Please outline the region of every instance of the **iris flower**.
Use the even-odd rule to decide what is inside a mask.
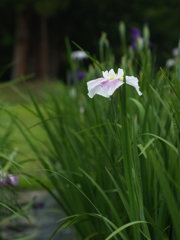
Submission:
[[[144,40],[141,35],[142,35],[140,30],[138,28],[132,27],[131,28],[131,37],[132,39],[131,46],[134,52],[136,50],[138,45],[139,45],[140,48],[143,48],[144,46]],[[149,40],[149,47],[152,48],[152,44]]]
[[[17,187],[18,185],[18,177],[16,176],[14,176],[10,174],[6,173],[2,173],[1,169],[0,172],[0,188],[8,186],[13,186]]]
[[[177,47],[173,49],[172,52],[173,58],[172,59],[168,59],[166,62],[166,64],[165,64],[167,68],[171,68],[173,66],[177,63],[178,55],[178,48]]]
[[[8,174],[7,177],[7,183],[10,185],[17,187],[18,185],[18,177],[16,176],[14,176],[10,174]]]
[[[82,72],[77,71],[76,73],[76,77],[78,81],[79,82],[80,82],[84,79],[85,75],[85,74],[86,73]],[[74,84],[74,80],[73,77],[74,77],[72,73],[70,73],[69,76],[70,82],[72,86]]]
[[[141,38],[142,39],[141,35],[141,31],[138,29],[134,27],[132,27],[131,30],[132,43],[131,44],[132,49],[135,50],[136,48],[136,43],[138,38]]]
[[[103,78],[100,78],[87,82],[88,91],[88,96],[91,98],[93,98],[95,94],[97,94],[103,96],[107,98],[111,96],[115,91],[118,88],[124,84],[123,80],[124,76],[124,70],[119,68],[117,73],[116,75],[114,71],[112,68],[109,72],[107,71],[102,71]],[[143,95],[142,94],[139,90],[138,79],[132,76],[126,76],[126,84],[133,86],[136,90],[139,95]]]
[[[85,52],[78,50],[77,51],[73,51],[71,54],[71,58],[75,60],[82,60],[88,58],[87,54]]]

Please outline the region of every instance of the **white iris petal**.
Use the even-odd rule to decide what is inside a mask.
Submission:
[[[108,79],[109,78],[109,74],[107,70],[104,72],[103,70],[102,73],[104,78]]]
[[[116,75],[113,69],[112,68],[109,72],[109,80],[114,80],[116,77]]]
[[[133,86],[136,90],[139,95],[143,95],[142,94],[139,90],[138,79],[132,76],[126,76],[126,83],[129,85]]]
[[[124,72],[123,69],[118,68],[118,73],[117,73],[119,77],[123,77],[124,76]]]

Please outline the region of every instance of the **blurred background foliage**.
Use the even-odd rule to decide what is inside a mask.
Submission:
[[[106,32],[112,51],[117,59],[122,56],[122,51],[118,31],[118,27],[121,20],[126,24],[126,35],[128,44],[131,45],[131,27],[133,26],[138,28],[142,31],[144,23],[148,24],[150,31],[150,39],[153,44],[152,51],[157,55],[157,67],[163,67],[167,59],[172,56],[172,49],[177,46],[180,34],[179,33],[180,29],[179,25],[180,19],[179,11],[180,3],[178,0],[166,1],[168,0],[149,0],[145,1],[139,0],[131,0],[127,1],[119,0],[85,0],[50,0],[0,0],[0,7],[1,12],[0,19],[0,70],[6,68],[6,72],[1,76],[0,81],[5,81],[16,78],[29,73],[34,73],[36,78],[42,79],[47,76],[65,80],[66,76],[66,70],[68,66],[68,61],[67,52],[64,40],[66,36],[77,43],[90,53],[99,59],[99,42],[102,32]],[[78,49],[72,43],[72,50]]]

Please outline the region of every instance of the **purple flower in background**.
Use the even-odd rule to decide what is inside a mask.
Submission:
[[[144,38],[143,40],[141,32],[138,28],[132,27],[131,28],[131,37],[132,39],[131,46],[134,52],[136,50],[137,44],[138,42],[138,46],[139,44],[142,49],[144,46]],[[151,49],[152,47],[152,42],[151,44],[150,40],[148,44]]]
[[[84,79],[85,75],[85,74],[86,73],[82,72],[77,71],[76,74],[77,81],[80,82]],[[72,86],[74,83],[73,74],[71,73],[69,75],[69,79]]]
[[[9,186],[13,186],[17,187],[18,185],[18,177],[16,176],[14,176],[10,174],[6,173],[2,173],[1,169],[0,172],[0,188]]]
[[[136,42],[139,36],[141,39],[141,31],[138,29],[134,27],[131,27],[131,34],[132,40],[131,45],[133,50],[135,50],[136,46]]]
[[[17,176],[14,176],[10,174],[7,174],[8,181],[7,179],[8,184],[13,186],[17,187],[18,185],[19,180]]]
[[[141,36],[141,32],[138,28],[132,27],[131,28],[131,36],[134,41],[136,40],[138,36]]]

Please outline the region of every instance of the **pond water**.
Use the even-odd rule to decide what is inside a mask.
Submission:
[[[41,190],[42,191],[26,191],[20,192],[18,198],[21,199],[21,204],[26,204],[30,201],[34,201],[33,205],[28,212],[28,215],[30,219],[31,223],[29,223],[25,218],[21,219],[19,218],[11,221],[3,227],[2,232],[2,240],[14,240],[23,237],[31,235],[30,238],[25,239],[38,240],[47,240],[60,224],[58,221],[64,217],[62,212],[60,210],[58,205],[52,197],[45,191]],[[62,232],[57,233],[53,238],[53,240],[78,240],[72,228],[68,228]]]

